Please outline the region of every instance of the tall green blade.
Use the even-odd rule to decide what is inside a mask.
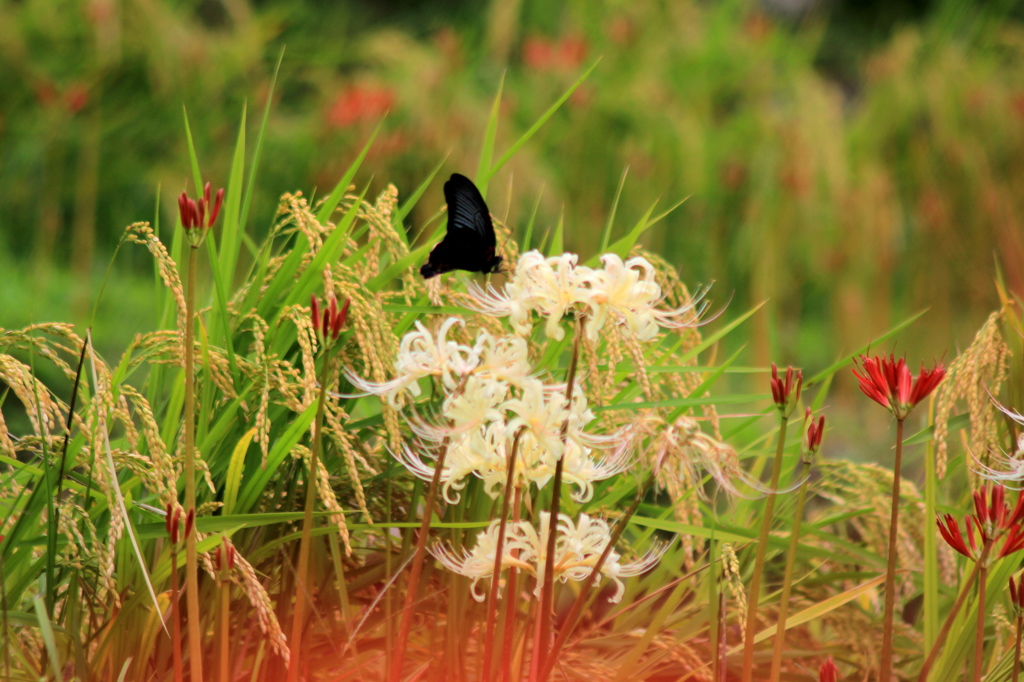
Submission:
[[[493,174],[489,172],[493,157],[503,87],[505,76],[504,70],[499,82],[498,89],[492,105],[480,153],[480,157],[475,178],[477,186],[482,196],[486,199],[488,183]]]

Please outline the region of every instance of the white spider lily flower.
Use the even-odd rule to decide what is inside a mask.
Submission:
[[[515,386],[521,386],[533,379],[528,354],[528,347],[525,339],[518,336],[495,337],[485,330],[480,330],[472,350],[478,361],[473,373],[482,374]]]
[[[554,578],[563,582],[570,580],[582,581],[588,577],[611,539],[611,529],[606,521],[581,513],[576,523],[564,512],[559,517],[554,566]],[[549,512],[541,512],[540,517],[540,533],[527,521],[507,524],[501,563],[501,569],[514,566],[536,577],[535,596],[539,593],[544,577],[549,521]],[[480,580],[493,577],[499,521],[494,519],[487,529],[478,534],[476,543],[472,550],[463,550],[460,556],[443,544],[432,547],[431,552],[449,570],[473,579],[471,593],[477,601],[484,601],[485,595],[477,590],[477,584]],[[599,572],[616,584],[616,591],[608,601],[618,603],[624,594],[623,578],[640,575],[654,567],[668,549],[671,543],[656,543],[649,551],[633,562],[622,563],[620,554],[612,548]]]
[[[503,292],[489,287],[486,291],[472,283],[468,290],[477,303],[476,311],[497,317],[508,317],[515,332],[521,335],[528,335],[532,329],[531,312],[536,312],[547,319],[545,331],[548,338],[563,340],[565,333],[560,323],[564,316],[581,304],[586,305],[589,293],[585,283],[592,269],[577,265],[578,255],[569,253],[547,258],[535,250],[522,254],[519,260],[513,277],[506,285]]]
[[[598,333],[610,319],[614,322],[622,322],[638,340],[645,341],[653,339],[661,328],[676,328],[696,323],[706,306],[700,302],[707,290],[703,288],[689,304],[676,309],[661,309],[657,307],[663,300],[663,292],[656,280],[656,270],[644,257],[633,257],[624,262],[617,254],[609,253],[601,256],[602,269],[593,270],[583,276],[589,287],[589,295],[586,300],[591,312],[586,324],[586,332],[591,341],[596,341]]]
[[[468,373],[478,364],[479,359],[471,347],[446,339],[447,335],[454,325],[464,325],[464,321],[457,317],[450,317],[443,322],[436,337],[419,321],[415,322],[416,329],[403,336],[396,361],[396,378],[392,381],[377,383],[368,381],[346,368],[346,377],[356,388],[371,394],[386,396],[391,406],[396,406],[396,397],[405,390],[415,397],[422,393],[417,381],[428,376],[438,376],[446,388],[452,391],[458,384],[460,378]]]
[[[486,595],[476,589],[480,580],[492,577],[497,550],[497,543],[500,526],[499,519],[494,519],[487,529],[478,533],[475,545],[472,550],[462,549],[461,555],[457,555],[453,549],[443,542],[430,547],[429,550],[447,570],[473,579],[469,589],[474,599],[479,602],[484,601]],[[503,547],[501,569],[511,566],[531,571],[532,567],[516,558],[511,551],[516,548],[510,546],[509,535],[515,533],[514,524],[507,524],[505,542]]]
[[[561,457],[565,449],[562,437],[563,424],[568,420],[567,439],[586,444],[583,429],[595,418],[593,413],[587,406],[586,398],[581,391],[575,391],[569,410],[564,393],[547,391],[543,383],[538,380],[524,384],[520,397],[507,400],[502,406],[502,410],[512,414],[507,423],[508,432],[513,433],[520,428],[525,429],[524,439],[533,441],[556,460]]]
[[[625,325],[636,338],[642,341],[652,340],[661,328],[676,328],[696,324],[708,305],[701,302],[708,289],[701,289],[691,302],[678,308],[660,308],[664,295],[652,264],[644,257],[634,257],[625,261],[615,253],[605,254],[600,258],[604,268],[596,269],[578,265],[576,255],[567,253],[557,257],[546,258],[536,251],[530,251],[520,258],[513,277],[501,291],[489,287],[485,290],[474,284],[470,285],[469,292],[475,300],[477,312],[498,317],[508,317],[515,332],[521,336],[531,332],[531,311],[547,318],[545,330],[548,337],[561,341],[565,334],[559,322],[568,312],[587,313],[586,334],[591,341],[596,341],[600,330],[610,323]]]
[[[991,461],[995,466],[991,466],[983,462],[968,448],[975,465],[971,468],[975,473],[984,478],[1004,485],[1008,483],[1024,483],[1024,431],[1018,437],[1015,452],[1009,453],[992,451],[993,457]],[[994,407],[1018,424],[1024,426],[1024,416],[1017,411],[1006,407],[989,394]]]

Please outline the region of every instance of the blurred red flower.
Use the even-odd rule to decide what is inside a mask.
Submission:
[[[378,119],[386,113],[393,105],[395,101],[395,95],[391,89],[380,86],[372,86],[352,85],[337,96],[331,104],[327,114],[327,122],[332,127],[346,127],[368,119]]]

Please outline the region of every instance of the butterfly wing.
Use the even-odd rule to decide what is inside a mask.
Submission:
[[[448,218],[446,235],[442,241],[435,246],[428,259],[421,269],[422,276],[427,278],[456,269],[485,273],[498,271],[502,257],[495,255],[496,239],[494,229],[487,206],[480,192],[467,177],[454,173],[444,186],[444,192],[448,206]]]
[[[479,244],[493,249],[496,245],[495,233],[487,205],[476,186],[466,177],[460,174],[453,174],[444,186],[444,192],[448,207],[448,218],[447,231],[449,237],[454,232],[458,232],[459,239],[468,236],[462,231],[468,231],[479,237]]]

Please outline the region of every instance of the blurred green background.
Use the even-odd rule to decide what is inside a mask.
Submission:
[[[447,155],[441,174],[475,171],[490,105],[505,74],[497,152],[512,142],[596,59],[601,61],[587,81],[489,186],[491,212],[523,230],[539,197],[538,230],[565,223],[567,248],[588,255],[595,250],[627,167],[615,229],[626,230],[657,200],[662,209],[690,197],[644,238],[693,284],[715,280],[715,299],[735,313],[768,299],[749,330],[750,363],[782,362],[817,368],[925,307],[930,311],[894,347],[913,358],[954,356],[997,302],[993,282],[1000,268],[1013,292],[1024,293],[1024,11],[1014,2],[785,0],[550,2],[539,0],[345,3],[319,0],[4,0],[0,10],[0,328],[47,320],[87,321],[115,245],[128,223],[159,218],[165,240],[174,221],[174,199],[190,176],[181,106],[186,107],[205,176],[223,186],[244,105],[250,141],[258,129],[275,64],[285,46],[248,228],[256,239],[269,228],[280,193],[331,188],[385,113],[389,112],[357,182],[375,194],[392,182],[406,195]],[[96,322],[97,338],[111,351],[156,322],[151,258],[130,245],[119,252]],[[439,179],[408,223],[415,231],[443,201]]]

